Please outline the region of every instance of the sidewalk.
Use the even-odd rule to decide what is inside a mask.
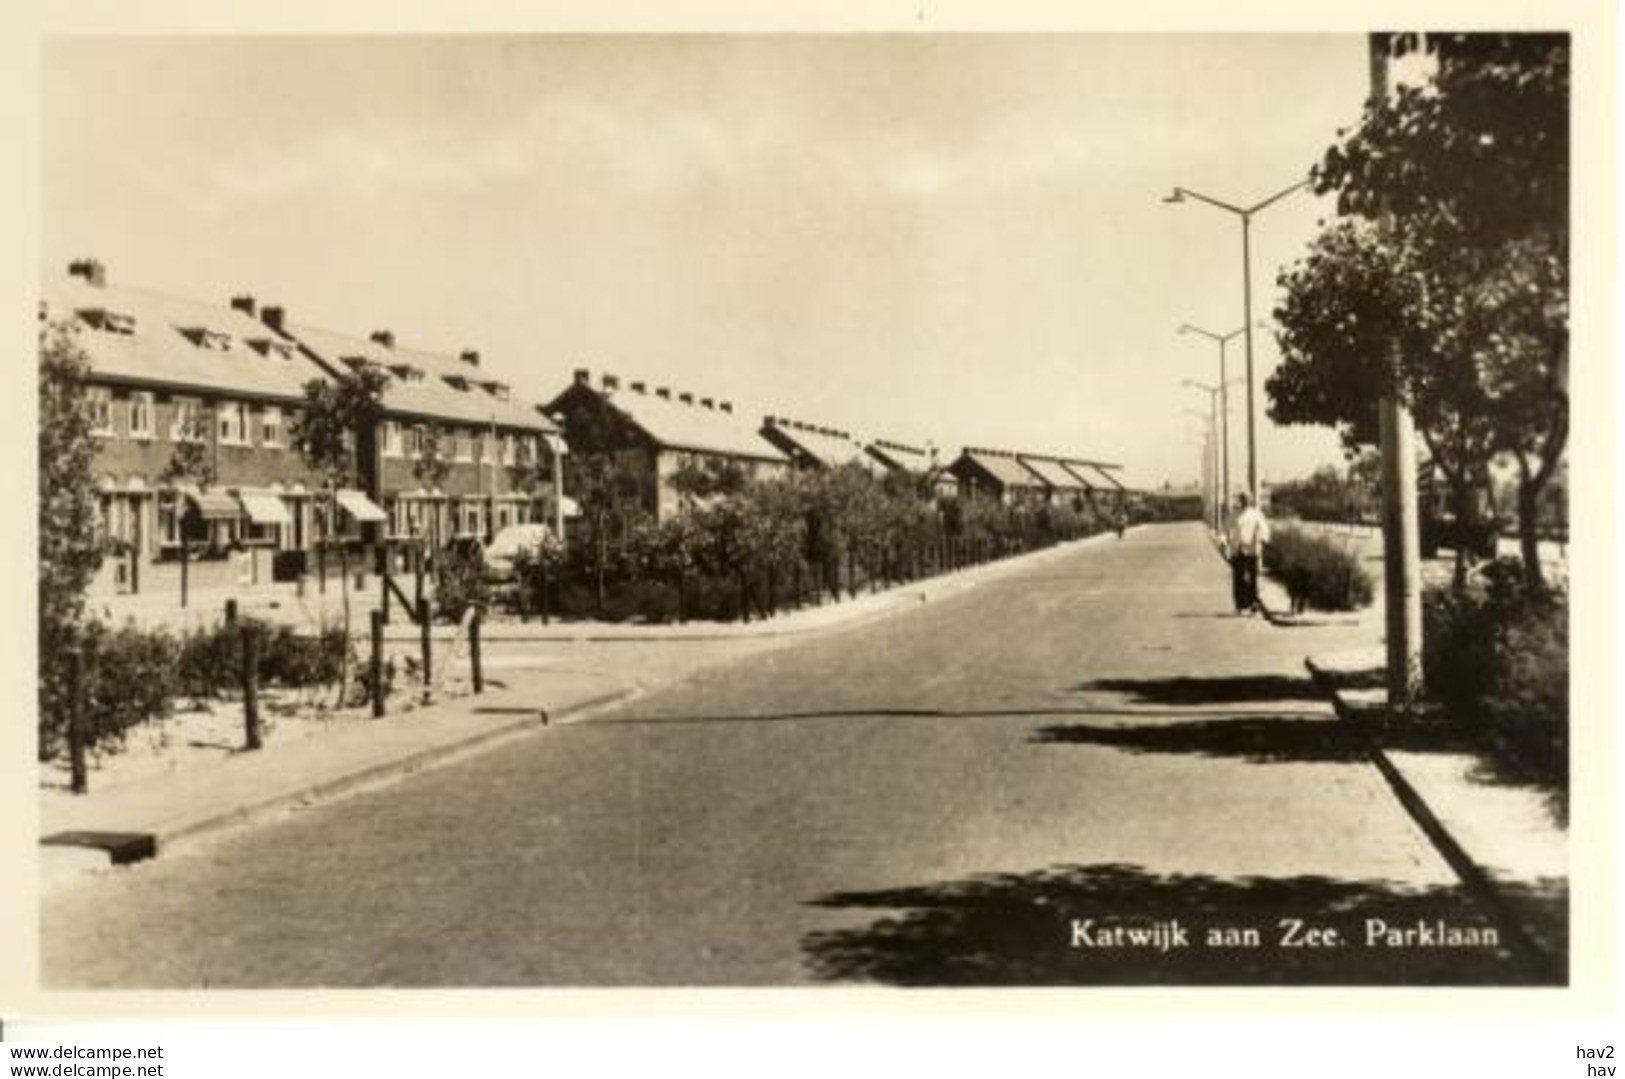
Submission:
[[[41,799],[42,887],[48,890],[88,869],[150,857],[178,842],[304,802],[336,795],[420,769],[631,696],[632,684],[614,684],[597,674],[504,672],[504,687],[382,719],[337,727],[330,734],[234,755],[212,767],[192,769],[173,777],[162,776],[72,798]]]
[[[336,725],[331,731],[297,741],[269,742],[264,750],[232,755],[209,766],[158,775],[82,795],[41,798],[41,886],[50,891],[88,872],[153,856],[176,844],[256,817],[400,776],[633,696],[647,680],[647,670],[618,674],[603,670],[543,670],[505,667],[490,674],[491,690],[477,697],[461,697],[379,720]],[[811,636],[864,624],[972,589],[980,583],[1089,545],[1117,541],[1113,536],[1097,536],[879,592],[749,623],[631,626],[596,623],[493,623],[482,636],[487,642],[740,641]],[[398,621],[385,634],[391,642],[417,639],[418,628]],[[460,632],[456,626],[434,627],[437,641]]]
[[[1331,697],[1338,717],[1362,729],[1371,758],[1405,808],[1469,890],[1510,931],[1516,946],[1547,963],[1564,964],[1567,956],[1568,896],[1568,833],[1537,788],[1508,778],[1483,749],[1429,714],[1397,718],[1388,711],[1385,686],[1384,617],[1380,592],[1374,605],[1350,616],[1290,615],[1284,588],[1261,582],[1261,596],[1273,624],[1286,628],[1325,625],[1351,626],[1370,643],[1357,648],[1312,654],[1304,662],[1316,684]],[[1380,583],[1382,569],[1378,560],[1373,571]]]

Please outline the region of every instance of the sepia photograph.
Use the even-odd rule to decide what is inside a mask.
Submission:
[[[1606,460],[1569,461],[1573,33],[1564,28],[1440,30],[1435,24],[1326,31],[181,33],[52,35],[39,44],[37,340],[37,500],[36,807],[40,990],[1320,987],[1565,989],[1586,939],[1571,936],[1570,766],[1612,718],[1570,708],[1571,486],[1610,478]]]

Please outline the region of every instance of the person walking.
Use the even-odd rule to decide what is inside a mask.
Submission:
[[[1259,509],[1253,505],[1247,492],[1237,494],[1235,507],[1227,523],[1225,539],[1227,554],[1231,565],[1234,603],[1238,614],[1252,615],[1259,610],[1258,581],[1259,566],[1264,545],[1269,542],[1270,532],[1268,521]]]

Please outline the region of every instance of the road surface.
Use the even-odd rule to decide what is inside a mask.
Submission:
[[[560,985],[1486,983],[1527,979],[1362,752],[1302,677],[1305,652],[1338,647],[1338,628],[1283,629],[1229,613],[1227,572],[1194,526],[1159,526],[1081,545],[905,614],[715,666],[623,707],[388,786],[267,822],[48,897],[42,913],[42,977],[47,986],[525,986]]]

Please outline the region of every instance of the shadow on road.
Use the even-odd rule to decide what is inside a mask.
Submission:
[[[1563,984],[1563,964],[1513,953],[1466,894],[1455,886],[1412,890],[1384,881],[1344,881],[1318,876],[1225,879],[1204,875],[1155,875],[1135,865],[1104,864],[989,876],[880,891],[835,893],[812,901],[821,908],[894,910],[864,927],[809,933],[801,943],[809,970],[820,980],[874,982],[905,986],[1034,985],[1466,985]],[[1189,944],[1167,948],[1105,944],[1116,926],[1146,931],[1177,919]],[[1287,946],[1289,920],[1337,932],[1344,943],[1321,947]],[[1413,944],[1397,946],[1381,933],[1369,944],[1374,919],[1391,929],[1413,930]],[[1419,927],[1445,939],[1441,924],[1460,933],[1457,946],[1429,945]],[[1256,945],[1239,939],[1242,930],[1256,930]],[[1075,946],[1078,927],[1087,924],[1084,946]],[[1302,945],[1309,937],[1300,931],[1293,945]]]
[[[1104,691],[1126,694],[1139,701],[1152,704],[1193,706],[1287,700],[1324,701],[1324,697],[1307,678],[1251,675],[1222,677],[1181,677],[1146,679],[1100,679],[1083,682],[1074,688],[1078,692]]]
[[[1148,725],[1122,726],[1067,725],[1042,727],[1030,739],[1036,743],[1107,746],[1135,753],[1185,753],[1211,757],[1241,758],[1253,763],[1311,762],[1352,762],[1366,758],[1365,740],[1348,725],[1329,719],[1243,717]]]

